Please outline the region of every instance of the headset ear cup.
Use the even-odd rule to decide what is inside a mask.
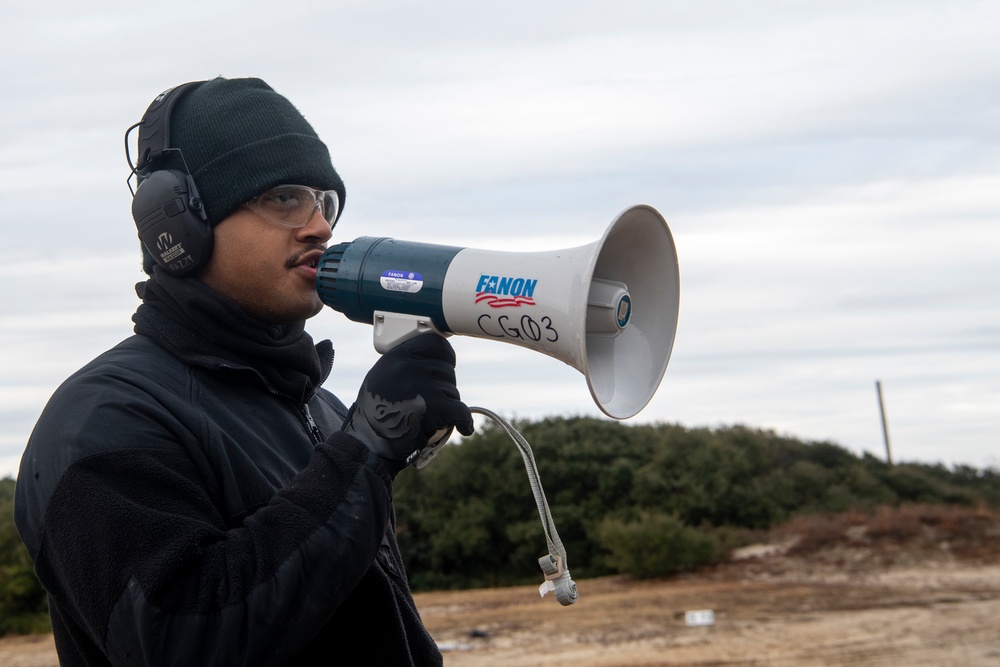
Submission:
[[[191,179],[182,172],[174,170],[161,170],[150,173],[137,187],[132,203],[132,212],[140,240],[158,265],[175,277],[182,277],[197,270],[206,264],[211,256],[213,241],[213,233]]]

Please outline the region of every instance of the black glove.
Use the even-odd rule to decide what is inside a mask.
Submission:
[[[455,353],[449,342],[439,334],[429,333],[407,340],[385,353],[367,374],[355,403],[351,408],[342,430],[362,441],[369,449],[388,462],[395,472],[404,468],[417,452],[428,445],[428,440],[439,431],[454,427],[466,437],[474,432],[474,424],[470,410],[460,399],[455,376]]]

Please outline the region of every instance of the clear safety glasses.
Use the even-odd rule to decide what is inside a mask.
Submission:
[[[334,190],[324,191],[297,185],[282,185],[271,189],[248,202],[246,206],[263,217],[282,225],[293,228],[302,228],[308,224],[318,208],[332,230],[335,225],[339,211],[339,194]]]

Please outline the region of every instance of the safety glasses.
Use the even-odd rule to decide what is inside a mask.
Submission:
[[[245,205],[263,217],[282,225],[293,228],[302,228],[308,224],[318,208],[332,230],[335,225],[339,211],[339,194],[334,190],[324,191],[297,185],[280,185],[254,198]]]

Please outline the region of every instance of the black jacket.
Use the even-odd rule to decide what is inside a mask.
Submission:
[[[273,390],[255,370],[220,361],[196,365],[186,364],[145,336],[130,337],[73,375],[55,392],[37,424],[26,449],[16,487],[15,521],[49,596],[54,633],[62,665],[441,664],[441,654],[423,626],[409,591],[394,535],[390,472],[363,444],[339,431],[347,410],[326,390],[318,390],[303,405]]]

